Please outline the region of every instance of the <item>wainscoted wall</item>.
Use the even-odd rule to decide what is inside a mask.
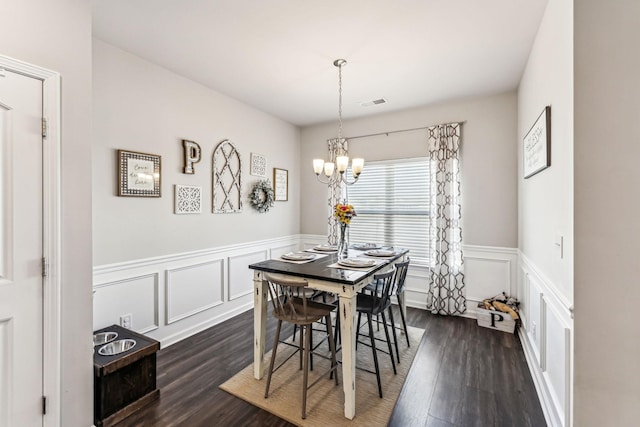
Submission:
[[[287,237],[214,248],[207,250],[94,267],[94,330],[114,324],[120,324],[121,316],[131,315],[132,329],[160,340],[163,346],[167,346],[252,308],[252,272],[247,265],[277,256],[301,248],[306,249],[325,242],[327,237],[319,235],[296,235]],[[504,291],[511,295],[516,293],[517,253],[515,249],[466,245],[464,249],[467,298],[468,302],[467,317],[475,317],[476,302]],[[406,286],[407,306],[425,309],[428,271],[425,266],[412,265],[408,273]]]
[[[522,303],[521,308],[522,323],[519,334],[532,375],[548,422],[550,426],[571,426],[572,372],[572,354],[573,330],[572,307],[547,277],[520,251],[519,256],[518,295]]]
[[[463,245],[465,284],[467,303],[467,311],[464,317],[476,318],[477,304],[484,299],[504,292],[508,295],[515,295],[517,272],[517,253],[516,249],[468,245]],[[412,265],[408,271],[406,285],[406,302],[408,306],[425,309],[427,297],[428,269],[425,265]]]
[[[95,267],[93,284],[94,294],[94,330],[114,324],[120,324],[121,316],[131,315],[132,329],[160,340],[163,347],[167,346],[252,308],[253,275],[248,265],[298,249],[300,240],[299,235],[227,246],[198,251]]]
[[[285,237],[214,248],[207,250],[94,267],[94,330],[114,324],[120,324],[121,316],[131,315],[132,329],[158,339],[165,347],[252,308],[252,271],[247,268],[249,264],[276,257],[284,253],[300,249],[306,249],[325,242],[326,238],[320,235],[295,235]],[[464,250],[467,309],[466,317],[475,318],[478,301],[503,292],[517,297],[521,302],[522,324],[518,331],[549,425],[570,426],[572,330],[571,307],[553,285],[523,254],[512,248],[465,245]],[[427,295],[428,269],[424,266],[414,264],[409,269],[406,286],[407,306],[424,309]]]

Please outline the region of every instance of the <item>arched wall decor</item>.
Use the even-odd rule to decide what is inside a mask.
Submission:
[[[212,209],[213,213],[232,213],[241,212],[242,208],[241,193],[241,160],[240,155],[232,142],[228,140],[224,140],[217,145],[213,155],[213,164]]]

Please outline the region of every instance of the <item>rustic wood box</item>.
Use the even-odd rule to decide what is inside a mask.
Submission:
[[[477,308],[477,321],[478,325],[484,327],[510,333],[514,333],[516,322],[509,314],[499,311],[488,310],[480,308]]]
[[[118,333],[117,339],[133,339],[137,342],[133,348],[120,354],[109,356],[100,355],[97,350],[102,346],[95,346],[94,351],[94,423],[96,427],[111,427],[158,397],[159,391],[156,387],[156,353],[160,347],[159,342],[143,335],[115,325],[94,332],[114,331]]]

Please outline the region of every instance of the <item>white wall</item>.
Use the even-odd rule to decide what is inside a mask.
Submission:
[[[572,323],[570,309],[573,303],[573,93],[573,52],[572,1],[551,0],[548,4],[518,90],[518,246],[520,251],[518,294],[521,304],[522,325],[521,336],[526,355],[548,419],[552,425],[571,425],[571,343]],[[522,140],[546,105],[551,105],[551,167],[525,180],[522,176]],[[555,244],[559,235],[565,242],[563,251]]]
[[[640,416],[640,370],[639,366],[640,334],[634,302],[640,301],[638,257],[640,253],[640,205],[638,201],[640,144],[640,51],[637,44],[640,39],[640,2],[633,0],[596,1],[582,0],[574,3],[575,35],[575,277],[575,426],[638,425]],[[599,313],[596,307],[610,307]]]
[[[94,132],[93,190],[94,218],[94,330],[119,323],[122,315],[131,314],[133,329],[160,340],[166,346],[218,323],[252,307],[252,272],[247,265],[297,248],[300,218],[299,135],[298,128],[99,40],[93,40]],[[242,164],[243,209],[241,213],[213,214],[211,210],[212,196],[212,157],[215,146],[224,139],[230,139],[240,152]],[[117,197],[117,148],[162,155],[161,198]],[[267,178],[272,179],[273,166],[289,170],[289,200],[277,202],[269,212],[261,214],[249,204],[248,195],[253,184],[262,178],[250,175],[250,153],[259,153],[267,157]],[[174,184],[202,186],[202,214],[174,215]],[[195,175],[183,174],[183,138],[197,142],[202,147],[202,160],[195,164]]]
[[[464,244],[513,248],[517,246],[516,175],[516,96],[513,92],[498,95],[461,100],[399,112],[382,114],[354,120],[345,120],[343,133],[346,137],[427,126],[454,121],[464,121],[461,145],[463,238]],[[328,158],[326,140],[337,137],[337,123],[328,123],[302,129],[301,164],[302,195],[301,200],[301,229],[303,233],[326,234],[326,198],[320,197],[326,193],[326,186],[317,181],[312,169],[312,159],[317,157]],[[351,140],[349,144],[351,157],[361,156],[365,158],[365,174],[366,161],[426,156],[426,130]]]
[[[94,265],[98,266],[125,261],[149,258],[295,234],[299,233],[299,130],[295,126],[248,106],[99,40],[94,40],[94,158],[93,162],[94,246]],[[240,152],[242,164],[243,212],[234,214],[211,214],[212,158],[214,147],[225,138],[231,140]],[[123,149],[162,155],[161,198],[117,197],[117,149]],[[261,178],[249,175],[250,155],[253,151],[267,157],[267,177],[271,180],[273,167],[289,169],[289,201],[277,203],[268,213],[260,214],[249,205],[248,197],[252,184]],[[174,188],[175,184],[202,186],[202,213],[195,215],[174,215]],[[183,174],[183,138],[197,142],[202,147],[202,160],[195,165],[195,175]]]
[[[62,409],[60,426],[89,426],[93,421],[91,334],[91,278],[92,253],[91,238],[91,180],[87,179],[91,174],[91,3],[87,0],[62,0],[54,2],[37,0],[4,1],[0,5],[0,54],[8,56],[59,72],[62,77],[62,168],[62,278],[62,294],[61,397]]]
[[[572,7],[571,1],[550,1],[541,25],[518,91],[518,137],[519,225],[519,248],[547,274],[563,297],[570,302],[573,294],[573,123]],[[522,176],[522,139],[546,105],[551,105],[551,167],[525,180]],[[555,243],[557,234],[564,236],[564,253],[562,259]]]

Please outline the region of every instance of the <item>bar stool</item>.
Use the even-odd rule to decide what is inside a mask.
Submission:
[[[404,293],[404,287],[410,261],[409,257],[406,261],[400,262],[395,264],[393,284],[391,292],[391,295],[396,297],[397,305],[398,303],[402,323],[401,327],[395,324],[393,312],[391,303],[389,304],[388,311],[392,329],[392,333],[394,340],[394,344],[398,363],[400,363],[400,359],[396,329],[400,329],[404,332],[408,348],[410,344],[405,316],[403,309]],[[368,284],[363,288],[363,292],[374,292],[375,280],[373,282]]]
[[[360,293],[357,295],[356,308],[358,315],[358,323],[357,328],[356,345],[359,341],[358,336],[362,335],[359,333],[361,316],[364,312],[366,316],[369,329],[370,346],[373,354],[375,373],[377,381],[380,399],[383,397],[380,376],[380,372],[377,355],[376,339],[374,335],[372,321],[372,316],[382,316],[387,345],[393,368],[394,374],[397,374],[388,328],[386,320],[385,312],[391,305],[390,297],[392,292],[394,271],[374,275],[373,290],[370,294]],[[369,344],[362,342],[360,343],[369,346]]]
[[[268,284],[269,294],[273,308],[273,314],[278,320],[265,391],[265,399],[268,397],[272,374],[285,364],[296,352],[300,351],[303,359],[302,419],[306,419],[306,409],[307,391],[320,380],[322,376],[316,379],[312,384],[308,386],[309,359],[312,352],[311,344],[312,324],[320,319],[325,318],[331,354],[330,358],[314,352],[316,356],[331,360],[331,367],[327,372],[335,375],[335,384],[338,385],[338,368],[331,324],[331,313],[335,306],[310,300],[304,297],[308,282],[304,280],[285,279],[265,274],[265,279]],[[301,332],[300,346],[286,343],[297,348],[295,352],[289,356],[274,369],[275,360],[280,339],[281,326],[283,321],[299,326]]]

